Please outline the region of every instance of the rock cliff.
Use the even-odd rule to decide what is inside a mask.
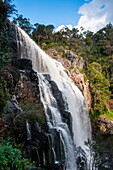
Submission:
[[[40,98],[38,77],[36,73],[32,68],[32,64],[31,60],[27,59],[14,59],[11,65],[8,65],[2,75],[7,82],[7,88],[9,92],[10,97],[3,109],[4,113],[3,119],[0,119],[0,133],[3,137],[11,135],[15,138],[17,144],[23,144],[23,153],[24,157],[28,158],[36,162],[37,166],[44,167],[42,168],[54,170],[59,168],[63,169],[65,165],[65,156],[63,144],[60,137],[60,133],[54,129],[51,133],[48,128],[44,108],[41,102]],[[52,88],[53,95],[54,95],[57,101],[58,106],[62,114],[62,118],[64,122],[68,123],[71,133],[72,131],[72,125],[71,118],[70,114],[64,111],[64,107],[62,95],[57,86],[55,82],[50,79],[49,75],[44,75],[50,83]],[[60,160],[55,163],[55,159]],[[52,149],[54,144],[55,151]]]
[[[50,48],[47,50],[46,51],[50,56],[60,62],[66,69],[65,71],[67,72],[67,73],[72,79],[81,91],[85,98],[88,106],[88,107],[89,112],[91,109],[92,99],[90,91],[90,87],[89,80],[85,80],[85,74],[81,73],[81,71],[84,67],[85,64],[83,58],[81,56],[77,55],[71,51],[70,50],[66,50],[62,47],[58,47],[54,48]]]

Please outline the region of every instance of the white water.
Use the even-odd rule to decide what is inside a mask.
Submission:
[[[57,103],[54,97],[53,96],[51,91],[51,87],[47,80],[40,74],[39,77],[40,91],[41,95],[41,99],[45,109],[48,125],[50,129],[57,129],[55,130],[60,131],[61,137],[62,139],[63,137],[64,144],[64,148],[66,156],[67,161],[67,170],[74,170],[76,166],[75,163],[75,158],[73,150],[74,149],[73,146],[72,140],[66,123],[63,123],[60,113],[58,109]],[[51,115],[50,117],[49,115],[47,109],[49,108]]]
[[[60,114],[58,110],[57,111],[57,106],[53,107],[53,102],[55,106],[55,100],[52,95],[50,90],[49,85],[41,74],[42,73],[44,73],[49,74],[52,80],[55,81],[59,89],[62,93],[64,99],[68,104],[68,109],[72,116],[73,131],[74,137],[74,143],[77,147],[81,145],[81,148],[85,150],[86,146],[84,145],[84,141],[87,141],[88,138],[91,138],[91,131],[90,120],[88,114],[87,107],[83,96],[79,89],[75,86],[74,82],[70,79],[65,71],[64,67],[60,63],[55,60],[51,58],[42,50],[37,46],[33,40],[29,38],[29,37],[24,31],[19,28],[18,29],[19,38],[18,47],[20,52],[21,58],[28,58],[32,60],[33,68],[37,73],[40,73],[39,79],[40,81],[40,92],[42,93],[43,91],[44,95],[44,96],[41,94],[41,99],[44,105],[46,111],[47,106],[51,109],[53,120],[53,124],[51,124],[49,116],[47,114],[48,125],[49,123],[50,128],[56,128],[60,130],[61,130],[62,136],[65,140],[63,138],[65,144],[65,148],[67,155],[68,162],[74,160],[68,160],[72,158],[69,157],[73,157],[71,152],[73,152],[72,150],[73,148],[70,135],[68,133],[68,129],[64,123],[62,122]],[[67,165],[67,169],[72,170],[74,170],[73,166],[75,166],[73,162],[72,168],[71,165]],[[64,125],[64,127],[59,125],[59,124]]]
[[[31,134],[31,128],[29,122],[28,124],[28,120],[26,120],[26,124],[27,134],[27,140],[31,140],[32,139]]]

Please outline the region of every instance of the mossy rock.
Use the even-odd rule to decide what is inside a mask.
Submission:
[[[40,129],[44,128],[44,127],[46,124],[46,119],[44,109],[42,104],[41,103],[37,104],[33,103],[30,103],[27,101],[21,104],[22,112],[17,116],[16,117],[14,120],[14,124],[15,132],[17,136],[18,139],[19,137],[19,141],[22,141],[26,139],[26,121],[28,121],[31,127],[31,128],[33,132],[36,127],[36,123],[38,123],[38,124],[40,128]]]
[[[17,116],[16,119],[17,123],[19,120],[21,124],[25,124],[25,121],[28,120],[30,120],[28,121],[32,124],[34,122],[38,122],[38,123],[40,126],[44,124],[46,120],[45,113],[44,114],[44,109],[40,103],[38,104],[26,102],[25,102],[21,104],[21,107],[23,111],[22,112],[22,113]]]
[[[21,107],[23,111],[22,117],[24,118],[24,117],[30,121],[32,123],[33,121],[37,122],[36,121],[38,122],[40,126],[45,123],[46,119],[44,109],[42,104],[41,106],[41,103],[36,104],[34,103],[25,102],[21,104]]]

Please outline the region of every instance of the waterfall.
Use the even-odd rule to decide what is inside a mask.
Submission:
[[[74,149],[73,146],[72,140],[70,135],[69,130],[66,123],[63,123],[60,113],[58,109],[57,103],[55,99],[52,94],[51,89],[51,87],[47,80],[41,75],[39,75],[39,80],[41,96],[41,99],[44,106],[47,118],[47,120],[50,131],[53,129],[57,129],[55,130],[60,131],[62,140],[64,141],[64,148],[66,156],[67,162],[67,170],[73,169],[74,170],[75,166],[75,163],[73,149]],[[48,111],[49,109],[49,113],[48,115]]]
[[[53,59],[42,50],[36,44],[24,31],[19,28],[17,28],[17,32],[18,50],[19,48],[18,56],[21,58],[27,58],[32,60],[33,69],[37,72],[39,79],[39,84],[41,100],[43,104],[45,109],[45,113],[47,118],[47,122],[50,130],[55,129],[60,132],[61,136],[61,140],[63,141],[64,149],[67,161],[66,170],[72,170],[76,169],[76,167],[74,159],[75,158],[74,151],[74,146],[79,147],[79,146],[85,151],[86,151],[86,147],[84,143],[84,141],[88,141],[88,138],[91,139],[91,130],[90,121],[89,117],[86,103],[82,94],[78,88],[74,83],[69,77],[66,72],[65,68],[62,65],[62,64],[57,61]],[[50,77],[52,81],[53,81],[57,84],[58,88],[61,92],[63,97],[63,99],[65,102],[65,108],[69,113],[70,111],[72,119],[73,139],[71,134],[70,133],[70,132],[67,124],[63,122],[60,111],[59,111],[55,97],[52,94],[51,87],[49,83],[45,77],[44,78],[44,74],[48,74]],[[74,145],[73,144],[74,141]]]
[[[27,140],[31,140],[32,136],[31,138],[31,127],[29,123],[28,124],[28,120],[26,120],[26,124],[27,136]]]

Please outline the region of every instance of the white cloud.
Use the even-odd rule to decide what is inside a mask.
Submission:
[[[60,25],[59,27],[55,29],[55,32],[57,32],[66,27],[64,25]]]
[[[71,25],[66,25],[67,28],[71,30],[73,29],[73,26]]]
[[[72,30],[73,26],[72,25],[68,25],[64,26],[65,25],[61,25],[57,28],[56,28],[55,32],[57,32],[63,29],[65,31],[66,26],[68,29]]]
[[[80,27],[82,27],[86,30],[89,30],[95,32],[104,27],[108,24],[111,23],[113,24],[113,0],[85,0],[84,6],[83,4],[79,9],[78,14],[80,14],[81,15],[79,20],[77,26],[74,26],[74,27],[79,29],[80,31]],[[56,32],[60,31],[63,28],[68,27],[71,31],[72,27],[71,25],[67,25],[67,26],[62,25],[58,27],[55,31]]]
[[[78,12],[81,16],[78,22],[78,28],[83,27],[87,30],[89,30],[95,32],[102,28],[103,27],[110,22],[113,23],[113,0],[94,0],[90,1],[90,2],[86,0],[86,3],[82,6],[80,7]]]

